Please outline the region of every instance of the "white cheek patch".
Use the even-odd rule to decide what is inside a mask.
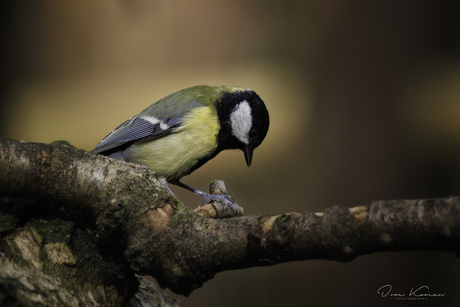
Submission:
[[[252,126],[252,122],[251,107],[247,101],[240,102],[232,113],[230,117],[232,129],[232,134],[244,144],[249,144],[248,133]]]

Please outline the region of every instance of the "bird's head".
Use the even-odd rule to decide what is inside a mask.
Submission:
[[[221,129],[218,136],[219,145],[224,149],[241,149],[244,153],[246,164],[250,167],[252,160],[253,152],[263,141],[269,129],[269,114],[262,99],[256,93],[250,89],[240,88],[225,88],[221,99],[216,102],[219,119],[221,123]]]

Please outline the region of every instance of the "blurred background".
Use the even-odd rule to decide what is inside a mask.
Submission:
[[[1,1],[1,11],[0,137],[47,143],[65,139],[75,146],[89,151],[116,126],[166,95],[186,87],[200,84],[245,86],[254,89],[266,103],[271,117],[270,130],[263,144],[256,150],[251,168],[246,167],[242,152],[232,151],[224,152],[183,181],[205,191],[212,179],[224,179],[230,193],[245,210],[245,215],[311,211],[316,212],[337,205],[349,207],[367,205],[376,200],[460,196],[460,2],[453,0],[366,1],[362,0],[322,1],[317,0],[253,1],[170,0],[50,1]],[[366,254],[347,264],[328,261],[307,261],[221,273],[187,298],[169,293],[187,306],[306,306],[350,304],[357,306],[387,306],[395,303],[394,298],[377,296],[377,289],[390,283],[395,293],[409,293],[410,289],[426,285],[434,293],[444,293],[445,297],[428,299],[423,305],[457,306],[460,301],[460,262],[452,252],[420,252]],[[195,207],[202,201],[187,191],[173,188],[188,207]]]

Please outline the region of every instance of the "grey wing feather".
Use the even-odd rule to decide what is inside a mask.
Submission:
[[[102,140],[95,148],[92,152],[97,153],[102,153],[130,143],[140,143],[154,140],[165,136],[175,131],[179,127],[182,122],[181,118],[162,119],[161,121],[156,124],[135,115],[134,117],[121,124]]]

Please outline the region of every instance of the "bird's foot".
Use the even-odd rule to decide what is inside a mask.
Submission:
[[[217,217],[226,217],[243,216],[243,208],[237,205],[234,200],[227,192],[224,182],[219,180],[215,180],[210,184],[210,189],[211,195],[203,192],[200,196],[204,199],[202,206],[209,204],[211,204],[217,213]]]
[[[209,194],[205,193],[203,196],[203,202],[201,206],[203,206],[209,203],[214,202],[218,202],[225,206],[227,206],[233,210],[235,212],[237,209],[235,205],[236,205],[234,200],[230,195],[224,194]]]
[[[203,202],[201,206],[194,211],[199,214],[207,217],[216,218],[223,218],[239,216],[243,216],[243,208],[237,205],[232,197],[228,195],[224,182],[220,180],[215,180],[211,182],[210,189],[210,194],[204,192],[196,189],[188,185],[183,183],[179,180],[172,182],[172,183],[186,189],[203,198]],[[209,204],[211,206],[205,206]]]

